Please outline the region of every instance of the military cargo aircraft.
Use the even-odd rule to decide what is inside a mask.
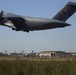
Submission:
[[[62,28],[68,26],[70,26],[70,24],[66,23],[66,20],[76,12],[76,3],[74,2],[69,2],[55,15],[52,19],[46,18],[42,18],[30,17],[18,15],[10,13],[5,13],[2,11],[1,10],[0,17],[0,25],[5,26],[12,28],[12,30],[21,31],[29,32],[30,31],[39,30],[43,30],[57,28]]]

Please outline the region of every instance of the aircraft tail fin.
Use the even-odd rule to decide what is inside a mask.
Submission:
[[[60,20],[61,21],[65,21],[76,12],[76,3],[74,2],[69,2],[58,12],[52,19]]]

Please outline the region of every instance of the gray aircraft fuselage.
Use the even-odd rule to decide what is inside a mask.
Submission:
[[[59,27],[57,28],[68,26],[70,25],[64,22],[53,19],[40,18],[26,17],[25,16],[26,21],[26,25],[28,25],[30,31],[31,30],[42,30],[49,29],[56,28]]]
[[[2,26],[6,26],[12,28],[12,30],[21,31],[26,31],[27,32],[35,30],[42,30],[49,29],[58,28],[62,28],[68,26],[70,26],[70,24],[66,23],[66,20],[76,12],[76,3],[74,2],[69,2],[55,15],[52,19],[42,18],[30,17],[22,16],[10,13],[8,13],[4,14],[3,11],[1,12],[0,17],[0,23]]]

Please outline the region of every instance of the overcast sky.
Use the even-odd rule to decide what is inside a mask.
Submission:
[[[64,28],[51,29],[49,30],[37,31],[29,32],[29,33],[18,31],[20,32],[12,31],[12,29],[7,27],[1,26],[0,27],[0,52],[4,52],[6,50],[9,52],[14,52],[16,50],[18,52],[23,51],[27,52],[31,52],[33,50],[34,52],[47,51],[47,50],[50,51],[61,51],[72,52],[76,52],[76,12],[74,15],[70,17],[66,22],[71,24],[71,26]],[[25,16],[38,17],[47,18],[51,18],[70,0],[5,0],[0,0],[0,11],[9,12],[16,14]],[[76,0],[71,0],[72,1],[76,2]]]

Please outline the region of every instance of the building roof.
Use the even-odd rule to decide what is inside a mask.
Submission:
[[[45,54],[54,53],[52,54],[57,53],[66,53],[62,51],[41,51],[43,52],[39,52],[39,54],[44,54],[47,53]]]

